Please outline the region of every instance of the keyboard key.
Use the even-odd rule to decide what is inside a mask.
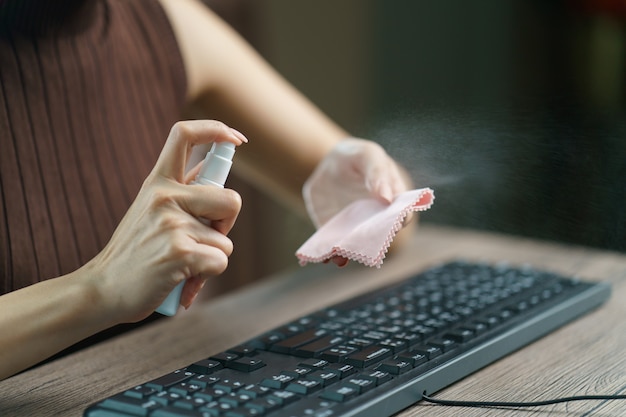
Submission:
[[[370,331],[365,333],[360,337],[373,341],[375,343],[382,340],[389,338],[389,334],[385,332],[377,331]]]
[[[259,398],[266,395],[271,392],[271,388],[270,388],[255,384],[249,384],[239,390],[238,393],[242,395],[246,395],[252,398]]]
[[[264,379],[261,383],[262,386],[270,388],[281,389],[285,388],[287,385],[296,379],[296,377],[288,375],[282,374],[278,374],[280,375],[275,375]]]
[[[285,390],[299,394],[306,395],[316,391],[323,387],[323,383],[317,380],[301,379],[302,380],[297,380],[289,384],[285,389]]]
[[[298,402],[289,408],[289,412],[287,416],[307,417],[309,416],[313,417],[320,416],[331,416],[335,415],[332,410],[332,407],[337,406],[336,402],[326,400],[314,397],[310,397]]]
[[[171,392],[175,392],[181,395],[186,396],[192,394],[192,393],[202,389],[203,388],[199,385],[191,382],[182,382],[169,388],[170,393]]]
[[[251,372],[266,366],[266,365],[262,360],[253,358],[246,357],[242,357],[234,360],[230,361],[225,364],[227,368],[233,369],[238,371],[247,372]]]
[[[356,347],[343,345],[341,345],[329,349],[323,352],[320,356],[320,358],[325,360],[329,362],[336,363],[342,362],[345,358],[354,353],[360,351]]]
[[[141,399],[149,396],[157,392],[156,390],[150,387],[144,385],[140,385],[124,392],[124,396],[125,395],[135,398]]]
[[[344,344],[347,346],[353,347],[359,350],[371,345],[375,343],[372,340],[359,337],[356,337],[351,339]]]
[[[230,361],[237,359],[239,356],[238,354],[231,352],[223,352],[212,356],[209,359],[217,361],[223,365],[226,366],[226,364]]]
[[[282,406],[288,405],[300,399],[301,397],[290,391],[283,390],[279,390],[271,393],[266,397],[269,399],[275,401]]]
[[[341,380],[357,372],[357,370],[353,365],[332,363],[323,369],[334,372],[338,375]]]
[[[247,345],[243,344],[245,345],[241,345],[228,349],[227,353],[228,352],[230,352],[236,354],[240,356],[251,356],[257,353],[257,349],[253,346],[251,345]]]
[[[217,401],[212,402],[208,403],[201,407],[197,411],[193,411],[197,414],[192,414],[195,416],[200,416],[205,417],[206,415],[211,416],[220,417],[232,410],[235,408],[231,404]]]
[[[174,372],[163,376],[151,381],[146,384],[146,386],[154,389],[160,391],[174,385],[187,380],[196,374],[192,372],[178,370]]]
[[[275,330],[285,335],[287,337],[304,332],[308,327],[303,326],[302,324],[296,323],[290,323]]]
[[[375,387],[376,387],[376,378],[367,378],[362,375],[356,375],[351,377],[346,380],[345,385],[348,386],[354,387],[358,390],[359,394],[366,392]]]
[[[196,374],[196,375],[192,377],[189,381],[191,383],[196,384],[202,387],[203,388],[205,388],[214,384],[221,379],[217,376],[200,374],[200,375]]]
[[[286,336],[278,332],[269,332],[264,335],[258,338],[252,340],[248,342],[248,345],[258,349],[263,349],[263,350],[267,349],[272,345],[284,339]]]
[[[306,379],[318,381],[325,387],[339,380],[339,376],[336,372],[329,370],[319,370],[311,373],[307,375]]]
[[[244,407],[239,407],[235,409],[227,412],[224,416],[225,417],[255,417],[260,416],[265,414],[255,409]]]
[[[422,364],[428,361],[428,357],[422,353],[412,351],[408,351],[398,355],[398,359],[400,359],[409,362],[414,367]]]
[[[408,348],[409,347],[412,346],[418,343],[424,339],[421,335],[414,333],[406,332],[402,332],[394,335],[395,338],[404,342]]]
[[[360,368],[364,368],[369,366],[382,360],[392,355],[392,351],[390,348],[382,347],[377,345],[373,345],[366,348],[359,352],[354,353],[346,358],[346,363]]]
[[[501,319],[497,316],[493,315],[487,315],[489,316],[482,317],[475,320],[476,323],[485,325],[487,328],[491,328],[499,324]]]
[[[117,395],[103,401],[100,405],[104,408],[117,411],[135,416],[147,416],[151,411],[159,408],[160,404],[153,400],[149,400],[133,398],[122,394]]]
[[[305,367],[309,368],[313,370],[322,369],[328,365],[329,363],[328,361],[321,359],[307,359],[305,360],[300,362],[299,365]]]
[[[432,339],[427,343],[430,345],[439,348],[442,352],[446,352],[450,350],[456,346],[456,342],[454,340],[446,338],[435,338],[437,339]]]
[[[188,410],[181,408],[169,406],[167,407],[161,408],[157,410],[150,414],[150,417],[197,417],[202,414],[200,414],[196,411],[192,410]]]
[[[281,372],[281,374],[283,374],[291,376],[296,379],[301,377],[313,371],[313,369],[308,367],[300,366],[296,366],[296,367],[290,370],[286,370]]]
[[[310,343],[318,339],[327,334],[327,330],[323,329],[313,329],[300,333],[278,342],[270,346],[270,350],[274,352],[283,353],[289,353],[295,351],[299,347],[306,344]]]
[[[387,347],[391,349],[393,353],[396,353],[406,349],[408,347],[407,343],[399,339],[391,338],[383,340],[382,340],[377,343],[379,345],[383,347]]]
[[[463,326],[471,331],[476,335],[479,335],[485,332],[488,328],[484,323],[472,322],[468,323]]]
[[[408,330],[410,331],[410,332],[420,336],[422,340],[428,337],[429,337],[435,333],[434,329],[423,325],[418,325]]]
[[[373,371],[372,371],[360,374],[360,376],[364,378],[368,378],[372,380],[376,383],[377,386],[383,384],[392,380],[393,378],[391,374],[387,372],[379,370],[375,370]]]
[[[195,397],[204,399],[206,401],[216,401],[220,398],[228,394],[225,390],[220,389],[216,389],[213,387],[209,387],[211,388],[206,388],[195,392],[193,395]]]
[[[190,397],[183,400],[180,400],[173,403],[173,406],[178,407],[186,407],[190,409],[195,409],[199,407],[205,406],[207,404],[211,402],[212,401],[199,397]]]
[[[440,348],[434,346],[424,345],[418,345],[412,349],[412,352],[415,353],[421,354],[427,357],[429,360],[441,355],[442,352]]]
[[[277,399],[273,397],[262,397],[264,398],[257,399],[247,403],[244,407],[252,409],[258,411],[262,415],[271,412],[280,408],[282,403]]]
[[[319,357],[322,352],[344,342],[344,337],[340,336],[327,335],[311,343],[302,346],[296,349],[293,353],[294,355],[304,357]]]
[[[243,382],[229,379],[222,379],[214,384],[214,388],[217,390],[222,390],[228,393],[234,392],[244,387],[245,385]]]
[[[201,403],[199,404],[198,404],[191,399],[184,398],[173,403],[172,406],[177,408],[181,408],[189,410],[193,410],[197,405],[202,405],[206,404],[207,401],[204,400],[200,398],[195,398]]]
[[[406,372],[413,368],[411,362],[399,358],[397,359],[387,360],[382,362],[377,368],[379,370],[383,372],[387,372],[394,375],[398,375]]]
[[[325,390],[319,397],[327,400],[339,402],[343,402],[351,398],[357,396],[360,392],[360,390],[355,384],[345,384],[339,385]]]
[[[161,391],[151,396],[150,400],[154,401],[164,406],[171,404],[183,398],[181,394],[174,392],[165,391]]]
[[[474,334],[470,329],[457,329],[448,332],[444,335],[444,339],[445,338],[453,340],[458,343],[465,343],[473,338]]]
[[[248,402],[250,399],[249,397],[244,395],[243,396],[233,393],[231,393],[218,399],[218,402],[222,403],[226,403],[233,407],[234,408],[238,407]]]
[[[187,371],[199,374],[209,374],[213,372],[222,368],[224,366],[219,361],[210,359],[206,359],[197,362],[187,367]]]

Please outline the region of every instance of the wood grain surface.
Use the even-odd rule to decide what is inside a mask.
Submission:
[[[304,314],[354,295],[402,279],[431,265],[455,258],[495,262],[505,260],[515,264],[525,263],[590,280],[610,281],[614,289],[610,300],[600,308],[437,393],[436,397],[444,399],[499,401],[530,401],[585,394],[626,394],[626,255],[622,254],[468,230],[422,225],[409,245],[389,256],[381,269],[370,269],[354,263],[340,270],[331,265],[309,265],[269,277],[238,291],[221,296],[170,319],[161,320],[134,331],[0,382],[0,416],[22,417],[47,416],[79,417],[88,405],[122,390],[147,381],[229,348],[256,335]],[[626,416],[626,400],[577,402],[522,410],[516,409],[455,408],[419,403],[401,412],[398,416]]]

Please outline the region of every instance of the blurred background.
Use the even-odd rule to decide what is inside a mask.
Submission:
[[[378,141],[410,171],[417,187],[431,186],[437,199],[432,209],[421,216],[421,222],[459,226],[626,252],[626,0],[434,0],[203,0],[239,31],[279,72],[353,135]],[[218,281],[216,292],[288,267],[298,267],[294,252],[314,230],[309,221],[274,202],[233,175],[228,184],[243,194],[244,207],[232,236],[236,246],[226,278]]]

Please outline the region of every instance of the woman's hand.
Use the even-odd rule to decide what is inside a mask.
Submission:
[[[410,181],[408,177],[380,145],[372,141],[362,139],[351,138],[340,141],[326,157],[322,160],[313,173],[307,180],[303,188],[303,196],[308,213],[317,229],[349,204],[359,199],[366,198],[375,198],[387,203],[391,203],[396,195],[409,189]],[[332,261],[340,266],[346,265],[347,259],[340,257],[335,257]]]
[[[306,182],[303,188],[303,196],[307,210],[314,224],[318,228],[353,201],[363,198],[376,198],[387,203],[391,203],[396,195],[409,189],[409,182],[407,177],[402,174],[400,168],[381,146],[374,142],[362,139],[350,138],[339,142],[333,149],[320,163]]]
[[[180,303],[186,307],[190,305],[207,278],[221,274],[226,268],[234,246],[227,236],[237,218],[241,205],[241,198],[235,191],[218,187],[187,184],[198,167],[185,176],[185,167],[193,145],[227,141],[237,144],[248,141],[242,134],[217,121],[196,120],[177,123],[172,129],[154,169],[145,181],[138,195],[103,251],[84,267],[90,270],[93,283],[112,314],[117,315],[119,322],[136,321],[143,319],[153,312],[177,284],[186,280]]]

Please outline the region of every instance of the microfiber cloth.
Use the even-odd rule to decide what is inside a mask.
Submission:
[[[430,187],[407,191],[398,195],[390,205],[373,198],[360,199],[347,206],[318,229],[296,252],[300,265],[304,266],[309,262],[322,262],[335,256],[339,256],[362,263],[367,266],[380,268],[388,249],[397,233],[402,227],[404,219],[410,212],[419,211],[424,211],[430,208],[434,200],[434,194]]]

